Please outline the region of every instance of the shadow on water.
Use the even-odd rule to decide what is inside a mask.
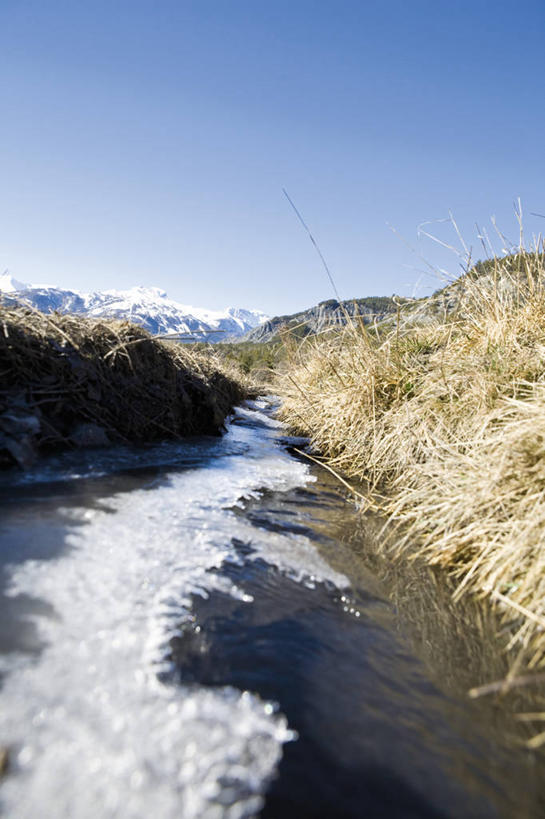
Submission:
[[[539,688],[513,688],[506,694],[483,698],[476,703],[467,702],[469,689],[505,678],[517,653],[506,649],[514,628],[520,626],[520,621],[500,622],[490,606],[468,595],[454,601],[455,584],[439,569],[382,552],[380,548],[384,520],[368,514],[360,515],[353,504],[331,504],[325,525],[337,547],[332,549],[327,537],[315,543],[331,565],[344,572],[355,582],[369,582],[370,577],[379,585],[392,608],[394,630],[426,667],[426,672],[438,687],[448,695],[464,701],[473,711],[473,717],[484,721],[512,744],[519,744],[535,733],[531,726],[520,724],[513,717],[516,713],[526,711],[545,712],[545,697]],[[344,498],[344,490],[339,490],[333,478],[322,472],[319,482],[330,487]]]
[[[417,571],[387,563],[370,552],[369,531],[363,540],[360,518],[334,484],[320,476],[317,485],[283,494],[265,493],[235,512],[253,523],[257,540],[261,530],[289,532],[310,537],[332,566],[349,577],[352,589],[344,594],[328,583],[298,582],[254,555],[251,543],[235,543],[240,560],[225,565],[221,571],[255,599],[251,606],[220,593],[193,600],[194,622],[170,642],[176,680],[214,686],[228,685],[258,693],[262,698],[276,702],[300,737],[285,747],[278,776],[269,789],[262,817],[531,817],[543,815],[541,768],[527,752],[512,747],[511,725],[501,707],[467,700],[468,686],[505,670],[505,659],[497,647],[483,651],[483,629],[464,635],[464,613],[459,607],[455,613],[447,593],[435,579],[426,587]],[[483,620],[480,627],[492,627]]]
[[[426,568],[390,560],[377,553],[377,522],[358,513],[333,478],[316,469],[316,483],[283,493],[265,491],[231,511],[251,527],[248,540],[231,540],[236,555],[216,570],[254,600],[216,591],[192,599],[192,620],[185,620],[169,645],[174,669],[164,681],[200,686],[229,686],[258,693],[263,700],[276,702],[299,738],[285,746],[277,777],[269,788],[261,815],[268,819],[316,817],[459,818],[533,819],[545,815],[542,760],[517,746],[529,729],[512,719],[513,710],[545,710],[531,692],[515,692],[506,699],[468,700],[468,688],[503,677],[508,666],[493,616],[473,600],[454,605],[445,579]],[[226,439],[210,439],[143,450],[119,450],[79,457],[76,476],[70,459],[53,462],[41,480],[0,481],[0,652],[39,652],[42,648],[34,618],[58,616],[51,604],[26,594],[13,594],[9,584],[12,567],[24,562],[60,559],[70,548],[68,534],[86,523],[85,510],[114,511],[107,499],[124,492],[161,486],[171,473],[204,465],[217,456],[245,454]],[[349,580],[350,587],[343,591],[332,584],[279,569],[267,561],[266,539],[278,534],[310,540],[329,565]],[[243,416],[237,423],[254,423]]]

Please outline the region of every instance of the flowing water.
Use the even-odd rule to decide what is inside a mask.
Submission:
[[[361,516],[347,503],[343,489],[287,452],[288,441],[265,400],[240,408],[223,438],[66,455],[45,460],[38,471],[24,475],[5,474],[0,485],[0,746],[8,749],[10,766],[0,782],[0,812],[9,817],[68,819],[207,817],[536,817],[543,814],[541,765],[526,751],[513,748],[495,716],[464,696],[473,674],[472,657],[481,655],[470,635],[457,635],[435,610],[424,611],[425,582],[404,577],[394,583],[386,563],[380,567],[362,552]],[[452,636],[435,638],[438,618]],[[415,628],[405,628],[404,619],[419,620]],[[416,599],[418,613],[407,614]]]

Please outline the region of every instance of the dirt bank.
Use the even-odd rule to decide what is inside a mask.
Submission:
[[[134,324],[111,320],[96,320],[67,315],[47,315],[24,308],[9,308],[0,304],[0,466],[30,466],[41,452],[68,447],[101,446],[111,443],[137,443],[198,434],[218,434],[226,416],[235,404],[246,396],[249,388],[242,375],[209,351],[196,352],[179,344],[161,342]]]

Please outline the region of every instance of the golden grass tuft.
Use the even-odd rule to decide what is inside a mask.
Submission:
[[[491,600],[509,623],[512,631],[511,646],[518,649],[517,668],[523,662],[531,668],[545,665],[545,257],[542,247],[491,261],[481,269],[471,271],[431,299],[402,307],[395,323],[372,330],[352,321],[342,332],[305,340],[291,356],[290,365],[280,377],[284,419],[298,432],[309,436],[312,444],[334,468],[368,482],[370,498],[380,493],[389,524],[386,530],[386,548],[424,558],[430,563],[444,567],[457,579],[457,596],[469,590]]]

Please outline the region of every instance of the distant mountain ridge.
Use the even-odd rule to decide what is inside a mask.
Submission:
[[[209,341],[235,340],[254,328],[269,318],[261,311],[230,307],[221,312],[181,304],[169,298],[164,290],[157,288],[136,287],[126,290],[101,290],[88,293],[45,285],[29,285],[19,281],[6,272],[0,277],[0,293],[5,303],[27,304],[45,313],[56,311],[63,313],[71,313],[93,317],[106,317],[127,320],[142,326],[154,335],[181,334],[194,334]]]
[[[289,330],[297,336],[304,336],[322,332],[328,328],[341,326],[346,323],[346,316],[358,317],[366,324],[380,322],[397,311],[398,307],[396,300],[392,297],[367,297],[339,302],[334,299],[326,300],[306,310],[294,314],[274,317],[264,321],[238,340],[240,341],[261,342],[268,342],[274,340],[281,330]],[[402,298],[403,303],[410,300]]]

